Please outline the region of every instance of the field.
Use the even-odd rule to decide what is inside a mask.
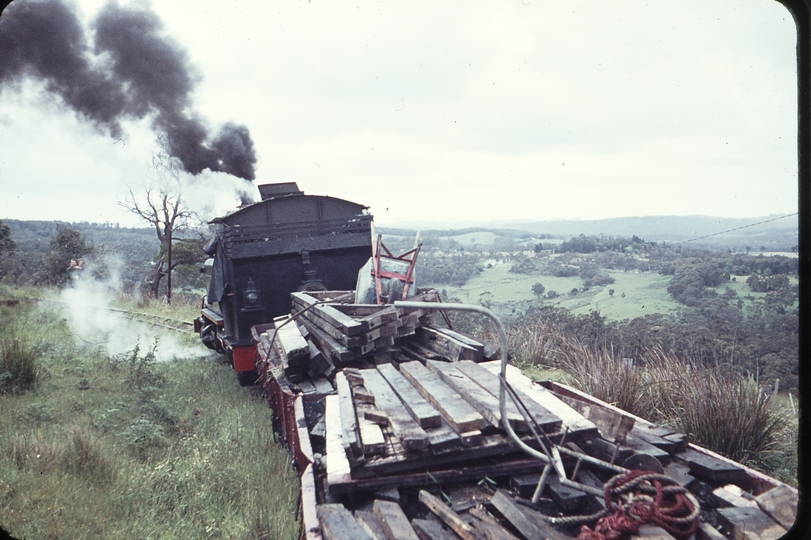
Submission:
[[[31,352],[36,361],[37,381],[31,389],[9,389],[0,396],[0,525],[15,537],[31,539],[48,538],[237,538],[296,539],[298,524],[295,516],[299,485],[286,448],[274,440],[269,407],[256,389],[240,388],[231,369],[201,346],[193,334],[181,341],[187,354],[159,363],[151,353],[152,343],[143,343],[122,355],[110,356],[102,346],[75,339],[73,331],[52,304],[27,304],[0,309],[0,332],[3,355],[12,349]]]
[[[568,292],[575,288],[582,288],[584,282],[579,276],[565,277],[526,275],[509,272],[511,263],[494,265],[484,269],[461,287],[456,287],[437,285],[438,290],[445,289],[450,297],[458,298],[463,302],[477,304],[490,301],[493,305],[507,303],[528,305],[539,300],[531,293],[533,284],[541,282],[548,292],[552,289],[562,296],[552,299],[542,299],[543,304],[557,304],[579,314],[595,309],[610,320],[630,319],[652,313],[668,313],[677,309],[678,305],[666,290],[671,277],[652,273],[610,272],[616,283],[603,287],[595,287],[571,297]],[[614,290],[613,296],[609,294],[610,288]]]

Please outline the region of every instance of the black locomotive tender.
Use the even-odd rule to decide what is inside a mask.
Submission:
[[[256,348],[251,335],[251,327],[268,322],[291,311],[291,293],[297,291],[350,290],[355,288],[358,271],[372,256],[371,216],[366,206],[330,196],[305,195],[294,182],[259,185],[261,202],[244,207],[229,215],[211,221],[216,235],[205,248],[206,254],[213,258],[208,294],[203,301],[201,316],[195,320],[195,329],[207,347],[226,354],[243,386],[253,384],[257,378],[255,367]]]

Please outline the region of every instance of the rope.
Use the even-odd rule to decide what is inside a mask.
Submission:
[[[697,530],[700,505],[692,494],[666,475],[651,473],[647,471],[631,471],[624,474],[615,476],[605,484],[605,496],[606,508],[592,530],[584,524],[576,540],[616,540],[626,533],[637,534],[641,526],[647,523],[654,523],[677,538],[686,539]]]

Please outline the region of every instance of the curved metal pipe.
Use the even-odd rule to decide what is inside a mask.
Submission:
[[[394,301],[394,308],[460,311],[476,312],[487,316],[497,325],[499,337],[501,370],[500,368],[501,379],[499,401],[501,420],[504,428],[515,443],[526,453],[546,463],[551,463],[550,459],[544,454],[532,448],[522,441],[515,432],[507,419],[506,404],[506,391],[505,387],[507,363],[508,359],[506,331],[500,319],[489,309],[483,306],[455,303],[444,303],[437,305],[437,303],[408,301]]]

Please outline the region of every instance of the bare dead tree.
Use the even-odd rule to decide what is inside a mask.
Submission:
[[[124,200],[119,202],[121,206],[135,214],[154,228],[161,247],[149,283],[151,296],[157,299],[160,293],[160,283],[163,277],[167,276],[167,303],[171,303],[172,281],[172,270],[177,266],[172,257],[172,241],[175,233],[185,229],[195,216],[194,212],[185,207],[182,196],[180,170],[172,158],[163,150],[153,156],[148,180],[143,187],[143,191],[138,194],[130,187]],[[165,142],[159,139],[158,142],[164,150]]]

